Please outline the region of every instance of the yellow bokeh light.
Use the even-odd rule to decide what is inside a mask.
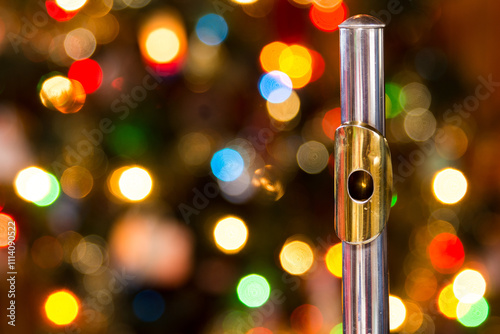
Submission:
[[[280,122],[286,122],[290,121],[298,115],[300,107],[300,100],[297,93],[294,91],[292,91],[291,95],[284,101],[280,103],[274,103],[267,101],[267,107],[269,115],[274,119]]]
[[[79,28],[69,31],[64,40],[64,49],[69,57],[76,60],[80,60],[88,58],[93,54],[96,49],[97,43],[96,39],[94,35],[90,30],[83,28]]]
[[[403,302],[400,298],[391,295],[389,298],[389,311],[390,309],[389,321],[390,331],[394,331],[398,329],[404,323],[406,316],[406,308]]]
[[[235,217],[227,217],[218,221],[214,229],[213,235],[214,235],[215,242],[218,248],[225,253],[229,254],[233,254],[238,252],[245,246],[247,239],[248,235],[248,231],[246,226],[244,222],[240,219]]]
[[[61,76],[54,76],[44,81],[41,87],[39,96],[41,101],[44,106],[50,109],[57,110],[63,113],[74,113],[78,111],[82,108],[86,98],[86,95],[83,87],[80,82]]]
[[[230,0],[233,2],[237,4],[245,5],[246,4],[252,4],[258,1],[259,0]]]
[[[475,270],[468,269],[459,273],[455,278],[453,284],[453,291],[456,298],[461,302],[469,304],[473,304],[478,301],[483,297],[486,290],[486,282],[483,276],[479,272]]]
[[[283,50],[280,55],[279,60],[280,70],[285,73],[291,78],[300,78],[306,75],[311,69],[312,63],[312,59],[311,55],[308,50],[304,47],[299,45],[291,45]]]
[[[171,30],[164,28],[160,28],[151,32],[148,36],[146,40],[146,48],[147,52],[151,59],[158,63],[165,63],[170,61],[174,59],[178,54],[180,50],[180,41],[176,34]]]
[[[453,284],[449,284],[442,289],[438,297],[438,305],[440,312],[444,314],[446,317],[454,319],[457,318],[457,312],[456,312],[459,301],[455,296],[453,289]]]
[[[279,42],[273,42],[268,44],[261,50],[260,57],[260,62],[262,67],[265,71],[270,72],[276,70],[280,70],[280,65],[279,61],[281,53],[288,47],[285,43]]]
[[[74,11],[79,9],[83,7],[87,1],[88,0],[56,0],[56,4],[61,8],[66,11]]]
[[[79,310],[79,303],[76,297],[72,294],[66,291],[59,291],[51,294],[47,299],[45,305],[45,311],[48,319],[57,325],[66,325],[71,323],[77,317]]]
[[[337,243],[337,244],[329,248],[326,255],[325,260],[327,268],[334,276],[341,278],[342,276],[342,243]]]
[[[455,169],[451,168],[447,168],[437,173],[434,178],[433,185],[434,194],[439,201],[446,204],[452,204],[456,203],[462,199],[465,195],[467,191],[467,181],[463,173]]]
[[[69,196],[73,198],[78,199],[82,198],[88,195],[91,190],[93,186],[93,179],[92,175],[86,168],[79,166],[72,166],[64,171],[61,177],[61,186],[64,193]]]
[[[311,267],[313,263],[314,259],[314,255],[312,250],[310,246],[305,242],[296,240],[285,244],[282,249],[280,253],[280,262],[284,270],[293,275],[301,275],[307,272]]]
[[[49,174],[39,168],[35,167],[29,167],[19,172],[16,177],[14,182],[14,186],[17,193],[20,197],[28,201],[33,202],[39,201],[43,199],[50,192],[51,188],[51,182]]]
[[[149,173],[144,169],[140,167],[131,167],[124,170],[119,177],[118,182],[119,189],[122,195],[127,199],[131,201],[138,201],[142,200],[147,197],[150,193],[152,189],[153,183],[152,179]]]

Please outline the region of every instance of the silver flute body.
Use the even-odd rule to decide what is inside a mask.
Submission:
[[[357,15],[346,20],[340,25],[341,101],[341,126],[336,130],[335,145],[335,230],[343,244],[343,327],[344,333],[368,334],[389,333],[388,278],[386,225],[389,213],[392,189],[392,168],[389,149],[385,137],[385,103],[383,45],[383,23],[377,19],[367,15]]]

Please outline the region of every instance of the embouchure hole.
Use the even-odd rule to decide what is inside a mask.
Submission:
[[[355,201],[364,202],[370,199],[373,194],[374,189],[373,180],[372,176],[368,172],[364,170],[356,170],[351,173],[348,178],[348,192],[350,197]]]

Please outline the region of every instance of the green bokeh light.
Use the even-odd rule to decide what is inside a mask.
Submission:
[[[146,136],[144,130],[140,127],[135,125],[129,124],[123,124],[121,125],[117,125],[116,129],[110,134],[109,139],[109,143],[110,147],[116,154],[120,155],[124,155],[132,157],[138,157],[142,155],[146,150],[148,145]]]
[[[402,109],[400,104],[406,101],[404,94],[401,94],[401,87],[394,83],[390,82],[386,83],[385,87],[386,99],[388,96],[389,100],[386,103],[386,118],[393,118],[397,116],[401,111]]]
[[[343,334],[343,325],[344,324],[340,323],[338,324],[332,328],[332,330],[328,333],[331,334]]]
[[[50,205],[55,202],[55,200],[59,197],[60,193],[60,186],[58,181],[55,176],[49,173],[46,174],[49,176],[50,182],[50,188],[48,193],[43,198],[39,200],[34,202],[37,206],[46,206]]]
[[[396,193],[393,193],[391,201],[391,208],[394,207],[394,206],[397,202],[398,197]]]
[[[487,302],[483,296],[480,300],[473,304],[459,302],[457,306],[457,317],[459,322],[466,327],[476,327],[480,325],[487,319],[489,311],[489,306]]]
[[[270,295],[270,286],[266,279],[262,276],[256,274],[252,274],[242,278],[239,283],[237,287],[237,294],[240,301],[244,304],[249,307],[258,307],[264,304],[268,299]]]

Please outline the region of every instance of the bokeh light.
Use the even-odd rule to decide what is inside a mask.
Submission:
[[[312,57],[308,49],[300,45],[295,44],[283,49],[279,57],[279,70],[289,76],[292,82],[293,88],[300,88],[304,86],[309,82],[312,75]]]
[[[94,35],[90,30],[83,28],[76,28],[76,29],[69,31],[64,40],[64,48],[66,52],[69,57],[75,60],[79,60],[83,59],[88,58],[93,54],[96,49],[97,44],[96,39]]]
[[[231,0],[232,2],[243,5],[247,4],[251,4],[256,2],[259,0]]]
[[[440,233],[433,238],[428,248],[428,253],[433,266],[439,273],[452,273],[458,270],[463,264],[465,256],[463,245],[460,239],[455,235],[448,233]]]
[[[335,108],[326,112],[322,120],[322,127],[323,131],[328,137],[329,138],[333,140],[335,139],[335,132],[337,128],[341,125],[341,109],[339,108]]]
[[[487,318],[489,313],[489,306],[487,302],[484,298],[482,298],[474,303],[468,303],[460,301],[457,306],[457,315],[458,321],[466,327],[477,327],[481,325]]]
[[[133,309],[134,313],[141,321],[148,322],[153,322],[159,319],[163,314],[165,310],[165,302],[162,296],[157,292],[153,290],[145,290],[140,292],[134,297],[133,304]]]
[[[327,252],[325,257],[325,261],[327,268],[329,271],[331,273],[335,276],[341,278],[342,276],[342,243],[337,243],[329,248]]]
[[[419,82],[413,82],[406,85],[401,89],[400,94],[400,103],[402,108],[407,112],[409,112],[415,109],[420,108],[426,110],[430,107],[431,101],[431,94],[427,87]]]
[[[51,189],[51,179],[48,173],[37,167],[28,167],[28,168],[21,170],[17,175],[14,182],[15,189],[18,195],[22,198],[28,201],[33,202],[39,201],[45,198],[49,193]]]
[[[400,102],[401,87],[397,84],[392,82],[385,83],[386,105],[386,118],[393,118],[400,114],[402,110]]]
[[[326,32],[332,32],[338,29],[338,25],[342,23],[346,19],[348,15],[348,10],[346,5],[343,1],[341,5],[333,8],[323,8],[315,4],[311,8],[309,14],[310,19],[314,25],[319,29]]]
[[[324,144],[316,141],[308,141],[300,146],[297,152],[296,158],[298,164],[301,169],[307,173],[312,174],[317,174],[324,170],[328,164],[329,154],[327,149]]]
[[[433,186],[434,194],[437,199],[443,203],[448,204],[454,204],[460,201],[465,195],[467,191],[467,181],[465,177],[461,171],[451,168],[447,168],[438,172],[435,176],[433,182]]]
[[[120,176],[118,181],[118,185],[121,193],[124,197],[131,201],[140,201],[147,197],[150,193],[152,189],[153,185],[153,181],[148,171],[141,167],[130,167],[123,171]]]
[[[475,270],[470,269],[466,269],[458,274],[455,278],[453,282],[453,291],[456,298],[461,302],[469,304],[472,304],[478,301],[484,296],[486,289],[486,282],[484,278],[481,273]]]
[[[343,323],[338,323],[340,324],[335,325],[331,330],[329,333],[330,334],[343,334]]]
[[[236,253],[240,251],[245,245],[247,240],[248,235],[248,231],[246,226],[244,222],[240,219],[235,217],[227,217],[218,221],[214,229],[213,235],[214,235],[215,242],[218,248],[225,253],[230,254]]]
[[[187,53],[187,40],[186,33],[182,19],[178,13],[171,11],[158,10],[143,23],[139,31],[138,38],[139,47],[144,60],[150,66],[159,74],[163,76],[171,75],[180,71]]]
[[[244,304],[249,307],[258,307],[264,304],[268,299],[270,295],[270,286],[266,279],[262,276],[257,274],[251,274],[244,277],[239,281],[237,288],[237,294],[240,301]]]
[[[260,78],[259,85],[259,90],[261,95],[268,101],[272,103],[281,103],[288,99],[291,95],[293,86],[290,77],[286,74],[282,72],[278,71],[272,71],[265,74]]]
[[[86,4],[87,0],[55,0],[57,5],[64,10],[69,11],[73,11],[77,10],[81,8]]]
[[[181,158],[184,163],[190,166],[199,166],[209,161],[211,152],[212,146],[211,140],[209,136],[203,133],[199,132],[193,132],[185,135],[180,138],[178,146],[178,151]]]
[[[41,86],[39,97],[44,106],[50,109],[57,110],[63,113],[74,113],[79,111],[84,105],[86,97],[85,91],[81,83],[76,80],[72,80],[62,76],[58,75],[44,80]]]
[[[428,269],[424,268],[417,268],[412,270],[406,278],[405,285],[405,290],[407,294],[412,300],[421,302],[428,300],[435,294],[437,287],[437,281],[436,277],[432,271]]]
[[[56,201],[60,194],[60,185],[57,179],[53,174],[47,173],[49,180],[49,189],[47,193],[43,198],[39,200],[33,201],[37,206],[47,206],[52,204]]]
[[[236,180],[243,173],[244,169],[244,161],[241,155],[238,151],[230,148],[224,148],[214,154],[211,160],[211,169],[213,173],[216,177],[222,181],[228,182]]]
[[[222,16],[215,14],[207,14],[199,19],[196,25],[196,33],[199,39],[204,43],[208,45],[217,45],[221,43],[226,39],[228,32],[228,26],[226,22]]]
[[[83,60],[75,61],[70,67],[68,74],[68,78],[79,81],[82,85],[84,89],[86,94],[94,93],[100,86],[102,82],[103,76],[102,70],[99,63],[94,60],[90,59],[85,59]]]
[[[105,249],[106,243],[101,237],[95,235],[91,235],[84,238],[82,238],[73,250],[71,254],[71,262],[74,268],[83,274],[88,275],[93,275],[102,272],[104,268],[103,265],[107,264],[108,257],[107,252]]]
[[[273,334],[273,333],[270,329],[263,327],[257,327],[249,330],[246,334]]]
[[[178,221],[161,217],[156,214],[150,214],[142,213],[138,210],[130,210],[125,216],[120,218],[113,226],[110,232],[109,243],[110,257],[118,268],[123,268],[129,275],[133,275],[138,280],[160,287],[176,288],[186,282],[192,272],[194,241],[190,230],[184,224],[180,224]]]
[[[447,317],[453,319],[457,318],[457,307],[459,300],[455,296],[453,289],[453,284],[449,284],[443,288],[439,294],[438,299],[438,305],[439,311]]]
[[[398,297],[391,295],[389,297],[389,323],[390,331],[395,331],[399,329],[403,324],[406,318],[406,308],[402,300]]]
[[[404,303],[406,310],[406,315],[405,320],[403,324],[398,330],[402,333],[417,333],[417,331],[423,329],[424,317],[422,310],[418,304],[409,300],[405,300]]]
[[[79,166],[73,166],[66,169],[63,173],[61,177],[61,185],[63,192],[67,195],[72,198],[78,199],[83,198],[89,194],[93,187],[93,179],[92,175],[86,168]]]
[[[169,62],[175,58],[178,54],[180,50],[180,42],[178,36],[171,30],[164,28],[158,28],[150,33],[147,37],[145,47],[147,51],[150,58],[154,61],[158,63],[165,63]]]
[[[311,267],[314,261],[314,254],[310,245],[302,241],[297,240],[285,243],[279,255],[280,263],[284,270],[293,275],[301,275],[306,273]]]
[[[7,247],[9,242],[9,240],[13,241],[17,240],[18,232],[17,224],[15,222],[9,215],[2,213],[0,213],[0,248]]]
[[[434,140],[436,144],[436,150],[440,156],[446,159],[450,160],[454,160],[458,159],[464,155],[467,150],[469,142],[468,138],[465,132],[460,128],[456,126],[452,125],[446,125],[441,128],[437,130]]]
[[[416,108],[406,113],[404,121],[404,128],[408,136],[415,141],[425,141],[432,137],[436,129],[436,120],[433,114],[428,110],[421,108]]]
[[[271,117],[276,120],[280,122],[288,122],[295,118],[298,115],[300,107],[300,100],[298,94],[294,91],[292,91],[290,96],[284,101],[280,103],[273,103],[269,101],[266,102],[268,112]]]
[[[275,71],[280,69],[280,56],[283,51],[288,47],[287,44],[277,41],[270,43],[263,47],[261,51],[259,59],[262,69],[267,72]]]
[[[58,5],[56,1],[57,0],[46,0],[45,3],[46,10],[50,17],[51,17],[57,21],[62,22],[67,21],[73,18],[78,12],[78,10],[71,11],[65,10]]]
[[[296,308],[292,313],[290,317],[290,321],[292,329],[295,333],[308,333],[312,334],[319,333],[323,326],[324,320],[323,316],[320,310],[317,306],[309,304],[303,304]]]
[[[77,298],[71,293],[67,291],[62,290],[50,294],[45,303],[45,313],[48,319],[55,324],[60,326],[69,324],[73,322],[77,316],[79,312],[79,302]]]

